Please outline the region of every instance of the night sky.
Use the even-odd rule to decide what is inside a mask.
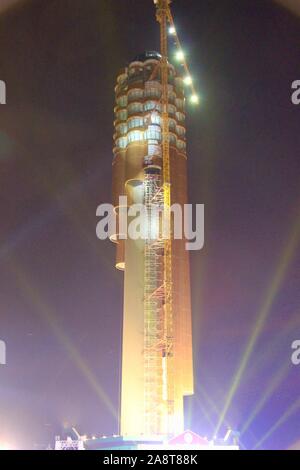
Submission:
[[[114,269],[114,245],[96,239],[96,208],[101,202],[111,202],[111,181],[114,87],[117,72],[138,53],[159,48],[159,36],[152,0],[25,0],[0,13],[0,78],[7,84],[7,104],[0,107],[0,337],[7,345],[7,366],[0,366],[0,439],[22,448],[44,447],[73,423],[82,434],[110,435],[118,432],[122,302],[122,274]],[[206,204],[205,249],[191,254],[192,292],[196,394],[186,401],[187,427],[204,436],[212,437],[253,330],[259,333],[244,368],[228,410],[226,420],[234,429],[241,430],[257,404],[265,397],[260,410],[241,439],[246,448],[253,448],[283,416],[282,422],[259,447],[285,449],[300,441],[300,368],[291,364],[291,343],[300,337],[300,256],[299,251],[300,217],[300,107],[291,104],[291,83],[300,77],[300,17],[274,2],[265,0],[175,0],[173,7],[175,21],[201,100],[201,107],[189,108],[187,122],[190,202]],[[220,437],[226,433],[226,426],[221,426]]]

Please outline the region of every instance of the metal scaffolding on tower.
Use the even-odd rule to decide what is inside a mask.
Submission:
[[[171,205],[171,183],[169,145],[168,80],[168,56],[167,25],[170,0],[158,0],[154,2],[157,8],[157,19],[160,25],[161,51],[160,71],[161,81],[161,112],[162,146],[162,179],[160,169],[156,170],[151,166],[145,169],[145,203],[147,210],[147,224],[148,234],[145,245],[144,267],[145,271],[144,280],[145,285],[144,290],[144,335],[145,347],[144,351],[145,409],[145,430],[148,435],[161,433],[172,434],[174,418],[174,370],[173,357],[174,353],[173,334],[172,287],[172,250],[170,209]],[[157,210],[153,212],[154,208],[162,208],[162,221],[159,217]],[[157,231],[155,236],[152,231]]]

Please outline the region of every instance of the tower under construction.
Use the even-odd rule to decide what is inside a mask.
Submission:
[[[192,330],[191,320],[189,256],[185,248],[186,239],[175,239],[172,228],[171,205],[176,204],[182,206],[187,203],[187,161],[185,131],[185,98],[183,78],[168,60],[167,35],[168,26],[174,25],[170,9],[170,0],[156,0],[156,14],[160,26],[161,52],[146,52],[138,56],[117,76],[116,93],[113,171],[113,202],[117,217],[124,208],[120,207],[120,196],[127,196],[127,209],[136,203],[144,205],[147,209],[144,221],[145,236],[135,240],[124,235],[118,223],[117,233],[111,238],[116,244],[116,267],[124,272],[124,298],[122,348],[122,367],[120,433],[124,436],[171,436],[184,430],[183,397],[193,393]],[[162,220],[169,222],[170,229],[168,237],[163,233]],[[128,223],[132,216],[128,211]]]

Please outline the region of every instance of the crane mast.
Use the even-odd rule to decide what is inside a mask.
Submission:
[[[169,101],[168,97],[169,95],[168,78],[169,74],[168,63],[168,48],[167,25],[168,21],[170,0],[155,0],[156,8],[156,17],[160,25],[161,71],[161,77],[162,93],[161,97],[162,111],[161,117],[162,135],[162,145],[163,179],[162,183],[163,191],[163,224],[165,232],[164,235],[164,267],[163,280],[164,302],[163,311],[164,315],[163,322],[163,337],[162,354],[164,362],[163,379],[166,385],[165,407],[165,425],[167,434],[172,434],[175,408],[174,371],[174,346],[173,342],[174,336],[174,328],[172,304],[172,239],[171,216],[170,210],[171,206],[171,180],[169,138],[169,116],[168,107]]]
[[[146,435],[174,435],[183,424],[183,380],[175,376],[175,360],[179,364],[184,353],[179,358],[178,351],[182,351],[185,346],[179,346],[179,340],[175,343],[175,336],[179,337],[181,333],[178,329],[178,324],[184,322],[183,318],[185,306],[179,313],[174,304],[176,296],[174,289],[175,281],[173,261],[173,254],[176,250],[173,244],[173,227],[171,206],[172,202],[172,179],[171,168],[169,103],[173,88],[169,80],[170,66],[168,59],[168,30],[169,24],[173,32],[176,45],[181,52],[180,43],[176,32],[172,15],[170,8],[171,0],[153,0],[156,7],[156,18],[160,26],[160,60],[150,76],[150,82],[155,79],[161,83],[160,107],[161,149],[162,164],[159,170],[151,158],[145,166],[144,191],[144,199],[147,210],[147,219],[148,235],[145,242],[144,253],[144,429]],[[158,219],[152,212],[153,208],[161,208],[162,218]],[[183,61],[186,77],[190,77],[187,63]],[[158,235],[153,238],[153,234],[159,225]],[[191,81],[191,86],[195,96],[194,88]]]

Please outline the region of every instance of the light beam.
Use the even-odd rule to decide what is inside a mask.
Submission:
[[[281,287],[290,264],[299,242],[300,234],[300,218],[298,215],[296,222],[293,227],[287,243],[279,259],[278,265],[275,273],[267,290],[265,299],[260,309],[257,320],[236,373],[230,388],[218,423],[216,429],[215,434],[218,433],[241,381],[241,379],[246,368],[250,357],[256,344],[258,338],[264,326],[269,315],[275,299]]]
[[[256,444],[253,448],[253,450],[255,450],[259,448],[277,429],[281,426],[296,412],[300,409],[300,398],[298,398],[285,412],[276,422],[270,429]]]

